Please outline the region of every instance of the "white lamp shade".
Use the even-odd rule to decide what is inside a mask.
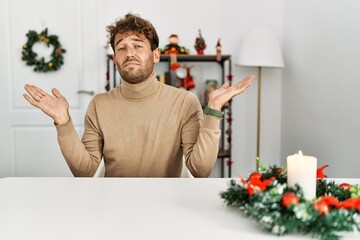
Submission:
[[[245,35],[241,44],[237,58],[235,64],[241,66],[267,67],[273,67],[282,68],[284,67],[284,63],[281,51],[280,44],[275,31],[268,29],[253,29]]]

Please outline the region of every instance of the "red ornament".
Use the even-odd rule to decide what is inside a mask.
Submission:
[[[325,168],[329,166],[330,165],[325,165],[317,169],[317,178],[320,179],[327,178],[327,175],[324,174],[323,171]]]
[[[233,76],[234,75],[231,74],[227,75],[228,82],[229,80],[230,82],[233,80]]]
[[[346,183],[341,183],[343,184],[339,184],[339,188],[350,191],[350,184]]]
[[[328,205],[325,201],[320,200],[315,202],[315,206],[314,206],[317,211],[321,214],[324,215],[329,213],[330,209],[330,207]]]
[[[226,162],[227,166],[231,166],[233,163],[234,162],[230,159]]]
[[[282,205],[287,208],[288,207],[291,205],[295,205],[299,203],[299,198],[295,195],[297,194],[290,192],[288,192],[284,194],[281,201]]]
[[[284,172],[283,168],[277,168],[276,170],[281,176],[282,174],[283,176]]]
[[[185,70],[186,68],[187,74],[185,78],[180,80],[180,87],[187,89],[185,90],[190,90],[194,88],[195,88],[195,83],[193,77],[190,72],[190,68],[192,67],[184,66]]]

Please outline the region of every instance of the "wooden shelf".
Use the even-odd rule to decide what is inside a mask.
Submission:
[[[217,62],[216,55],[192,55],[178,54],[177,57],[177,61],[188,62]],[[160,61],[170,61],[170,55],[164,54],[163,53],[160,57]],[[221,61],[219,61],[219,63],[221,63],[231,58],[231,55],[222,55]]]
[[[231,154],[230,155],[230,150],[227,149],[223,150],[225,149],[220,149],[218,153],[218,157],[221,158],[229,158]]]

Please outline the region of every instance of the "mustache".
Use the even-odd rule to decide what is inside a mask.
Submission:
[[[125,66],[129,63],[136,63],[140,64],[140,61],[139,61],[135,59],[127,59],[123,64],[123,66]]]

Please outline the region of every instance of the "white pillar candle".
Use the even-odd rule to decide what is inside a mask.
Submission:
[[[300,150],[298,154],[291,155],[287,157],[287,182],[289,186],[295,186],[296,183],[303,189],[304,195],[306,199],[311,200],[316,197],[316,188],[317,166],[317,158],[310,156],[304,156]]]

